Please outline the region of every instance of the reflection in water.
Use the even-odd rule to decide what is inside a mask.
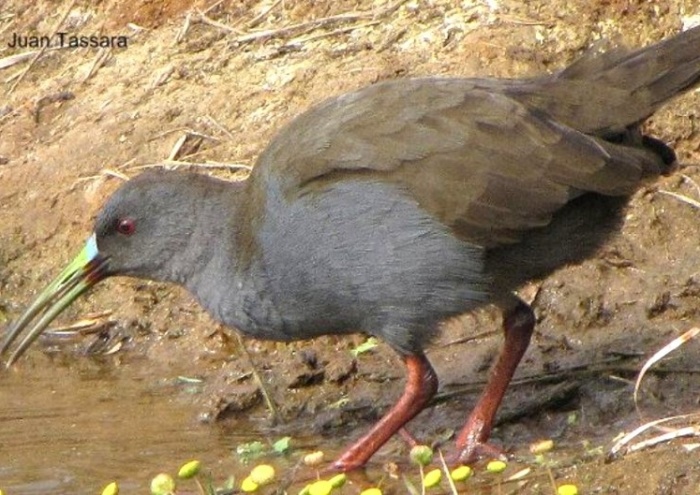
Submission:
[[[242,439],[237,439],[216,425],[196,423],[197,407],[186,389],[192,385],[178,384],[174,370],[152,370],[152,364],[143,359],[120,366],[109,360],[101,362],[62,355],[58,358],[71,362],[60,363],[40,353],[30,355],[9,371],[0,372],[0,489],[12,495],[97,493],[110,481],[117,480],[125,493],[141,493],[147,490],[151,477],[162,471],[176,473],[179,464],[196,457],[214,471],[225,476],[238,470],[235,457],[231,453]],[[254,428],[240,428],[249,435]]]

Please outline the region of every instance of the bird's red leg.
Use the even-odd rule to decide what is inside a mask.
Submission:
[[[497,449],[489,446],[486,442],[490,436],[496,412],[502,400],[516,368],[527,348],[535,325],[535,317],[531,307],[518,298],[516,304],[509,310],[504,313],[503,327],[505,336],[504,345],[495,365],[492,369],[486,386],[478,402],[455,441],[460,461],[465,462],[472,461],[481,454],[493,454]]]
[[[334,469],[342,471],[350,471],[364,465],[372,455],[409,421],[419,413],[431,399],[437,390],[438,384],[438,379],[430,363],[423,354],[404,356],[404,361],[407,371],[407,379],[404,391],[397,403],[381,419],[370,431],[350,446],[333,464]]]

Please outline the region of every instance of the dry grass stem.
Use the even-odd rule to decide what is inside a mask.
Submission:
[[[72,189],[79,184],[84,182],[93,181],[105,177],[112,177],[117,178],[124,181],[128,181],[129,177],[120,171],[108,168],[103,168],[99,174],[90,176],[80,177],[73,182],[70,189]],[[130,163],[134,161],[132,160],[121,166],[123,167],[125,166]]]
[[[177,32],[175,40],[175,44],[181,43],[185,38],[189,30],[191,23],[191,18],[192,14],[188,13],[185,18],[182,28]]]
[[[209,25],[230,33],[237,34],[241,34],[244,32],[239,29],[233,27],[214,20],[210,18],[203,13],[199,12],[197,15],[196,21]]]
[[[269,13],[282,3],[285,0],[277,0],[270,6],[248,22],[246,26],[249,30],[255,27],[259,24],[267,17]]]
[[[234,164],[210,161],[202,163],[180,161],[174,160],[164,160],[164,161],[157,163],[141,165],[129,168],[129,170],[137,170],[161,167],[171,169],[176,169],[180,167],[190,167],[216,169],[241,170],[251,171],[253,167],[245,164]]]
[[[88,73],[82,81],[85,82],[92,78],[97,72],[107,61],[111,58],[112,52],[111,48],[101,48],[96,55]]]
[[[105,324],[108,317],[112,315],[112,310],[108,310],[90,316],[66,325],[52,327],[43,332],[48,335],[59,336],[72,335],[78,333],[88,334],[89,333],[93,333],[101,328]]]
[[[41,56],[46,51],[47,47],[44,45],[32,59],[29,64],[19,75],[10,87],[7,92],[8,95],[12,93]],[[62,15],[52,31],[50,37],[54,37],[65,20],[73,8],[77,0],[73,0]]]
[[[157,87],[161,86],[167,82],[170,77],[174,72],[175,68],[171,65],[166,67],[157,73],[152,82],[149,89],[154,89]]]
[[[205,115],[204,118],[211,124],[221,132],[227,136],[231,141],[235,140],[235,136],[225,127],[216,120],[211,116],[209,115]]]
[[[695,326],[678,337],[675,338],[665,345],[651,356],[644,364],[635,382],[633,396],[634,404],[641,419],[642,415],[639,408],[638,399],[638,394],[641,382],[647,371],[655,364],[663,358],[690,340],[696,337],[700,332],[700,328],[696,327]]]
[[[233,332],[240,347],[243,351],[250,365],[252,374],[260,389],[264,399],[272,417],[273,423],[277,423],[280,418],[278,410],[265,384],[260,375],[253,359],[250,353],[244,343],[239,333],[234,331]]]
[[[35,56],[40,50],[33,50],[31,51],[25,52],[18,54],[11,55],[0,59],[0,70],[11,67],[15,65],[23,62],[30,59]]]
[[[447,480],[450,487],[450,493],[453,495],[457,495],[458,491],[456,486],[451,476],[450,470],[447,465],[441,450],[438,449],[438,453],[440,461],[440,465],[446,480]]]
[[[694,180],[689,176],[685,174],[681,174],[683,181],[689,183],[694,189],[697,196],[700,196],[700,185]]]
[[[288,36],[300,32],[300,34],[306,33],[316,29],[324,28],[328,28],[334,25],[351,22],[357,22],[369,19],[377,20],[390,14],[397,10],[406,0],[399,0],[378,13],[366,12],[359,13],[357,12],[341,14],[313,20],[280,28],[259,31],[242,35],[235,39],[233,43],[245,43],[257,40]]]
[[[0,35],[9,30],[14,24],[13,14],[10,14],[6,15],[0,15],[0,21],[5,21],[6,19],[10,19],[10,23],[9,21],[4,27],[0,28]]]
[[[657,191],[661,194],[667,195],[696,208],[700,209],[700,202],[689,197],[684,195],[669,191],[662,190]]]
[[[219,0],[217,1],[202,11],[204,13],[202,14],[207,14],[223,3],[224,0]]]
[[[332,31],[311,35],[301,38],[295,38],[289,42],[290,45],[306,43],[312,41],[325,38],[347,33],[359,29],[376,25],[382,22],[378,20],[375,20],[346,27],[337,29]]]
[[[680,421],[697,420],[700,415],[696,413],[691,414],[679,415],[660,419],[645,423],[616,441],[609,451],[606,456],[607,463],[628,453],[640,450],[644,448],[681,437],[694,436],[700,436],[700,427],[696,426],[686,426],[676,429],[659,426],[673,421]],[[629,445],[631,441],[650,429],[663,429],[664,433],[642,441]]]

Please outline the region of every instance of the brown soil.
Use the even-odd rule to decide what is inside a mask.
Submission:
[[[558,69],[602,38],[637,47],[676,33],[684,20],[700,13],[696,0],[635,1],[609,0],[458,2],[445,0],[393,2],[362,0],[328,2],[233,0],[214,2],[172,0],[131,6],[126,2],[76,2],[62,27],[75,34],[127,35],[129,48],[99,51],[91,48],[49,50],[28,69],[27,61],[0,71],[0,246],[0,324],[16,317],[29,300],[79,249],[103,200],[120,184],[119,174],[134,176],[142,167],[163,162],[186,132],[194,133],[179,151],[178,161],[252,165],[275,131],[294,116],[323,98],[391,78],[425,75],[520,77]],[[678,439],[606,464],[603,455],[615,435],[639,425],[631,385],[645,355],[694,325],[700,311],[698,210],[659,191],[666,190],[698,198],[700,150],[700,95],[696,92],[672,102],[648,122],[648,131],[676,148],[682,168],[634,195],[623,230],[595,259],[564,269],[529,289],[538,317],[537,333],[517,376],[535,379],[514,384],[504,404],[493,440],[513,449],[533,471],[518,493],[553,493],[547,470],[560,482],[573,481],[587,493],[656,494],[699,493],[700,475],[697,453],[689,453]],[[67,323],[109,309],[110,350],[146,355],[157,372],[166,369],[206,378],[206,393],[195,397],[205,417],[229,421],[237,415],[265,411],[249,362],[230,334],[217,327],[180,288],[119,278],[103,283],[66,313]],[[399,360],[383,345],[354,359],[349,351],[365,339],[355,336],[284,345],[250,340],[244,342],[284,420],[276,432],[357,436],[397,398],[404,379]],[[441,378],[441,399],[413,422],[412,433],[429,443],[459,427],[474,401],[501,340],[496,317],[486,311],[449,324],[429,354]],[[643,384],[641,407],[647,420],[697,409],[699,346],[691,342],[654,370]],[[40,35],[52,32],[71,2],[53,2],[51,13],[43,3],[7,0],[0,10],[0,59],[29,50],[7,48],[13,34]],[[553,438],[562,448],[548,466],[533,464],[526,446],[538,438]],[[405,446],[396,440],[377,457],[377,463],[405,459]],[[201,171],[237,179],[242,171],[220,168]],[[95,337],[86,337],[77,348],[84,349]],[[263,420],[260,429],[272,428],[270,420]],[[204,19],[197,13],[213,4]],[[518,485],[505,484],[503,494]]]

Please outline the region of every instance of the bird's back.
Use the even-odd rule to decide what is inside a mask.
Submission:
[[[289,214],[301,202],[310,212],[315,205],[341,212],[338,190],[357,190],[356,200],[365,192],[382,190],[388,196],[410,202],[435,223],[434,228],[400,238],[418,245],[439,230],[463,243],[468,270],[480,269],[481,274],[464,281],[465,288],[476,280],[492,284],[473,300],[481,301],[560,266],[590,256],[619,224],[625,197],[635,191],[645,179],[663,173],[675,159],[672,150],[659,141],[641,136],[637,125],[665,101],[695,85],[700,75],[700,27],[653,46],[632,52],[616,50],[606,55],[589,55],[556,75],[526,80],[423,78],[388,81],[327,100],[301,115],[284,128],[263,152],[251,176],[251,189],[265,202],[275,201],[274,218],[267,217],[269,224],[289,222],[301,229],[303,219],[296,223]],[[401,237],[388,228],[404,218],[393,208],[367,213],[374,203],[368,199],[359,212],[384,239],[373,237],[372,242],[390,245]],[[334,248],[334,259],[351,259],[365,240],[357,238],[357,245],[329,246],[319,232],[316,243]],[[316,269],[314,258],[296,260],[297,278]],[[320,214],[332,236],[343,217]],[[399,276],[381,283],[407,286]],[[409,266],[415,259],[395,259],[396,266]],[[286,290],[280,285],[278,292],[282,298]],[[324,292],[317,299],[328,302]],[[384,267],[376,273],[389,273]]]

